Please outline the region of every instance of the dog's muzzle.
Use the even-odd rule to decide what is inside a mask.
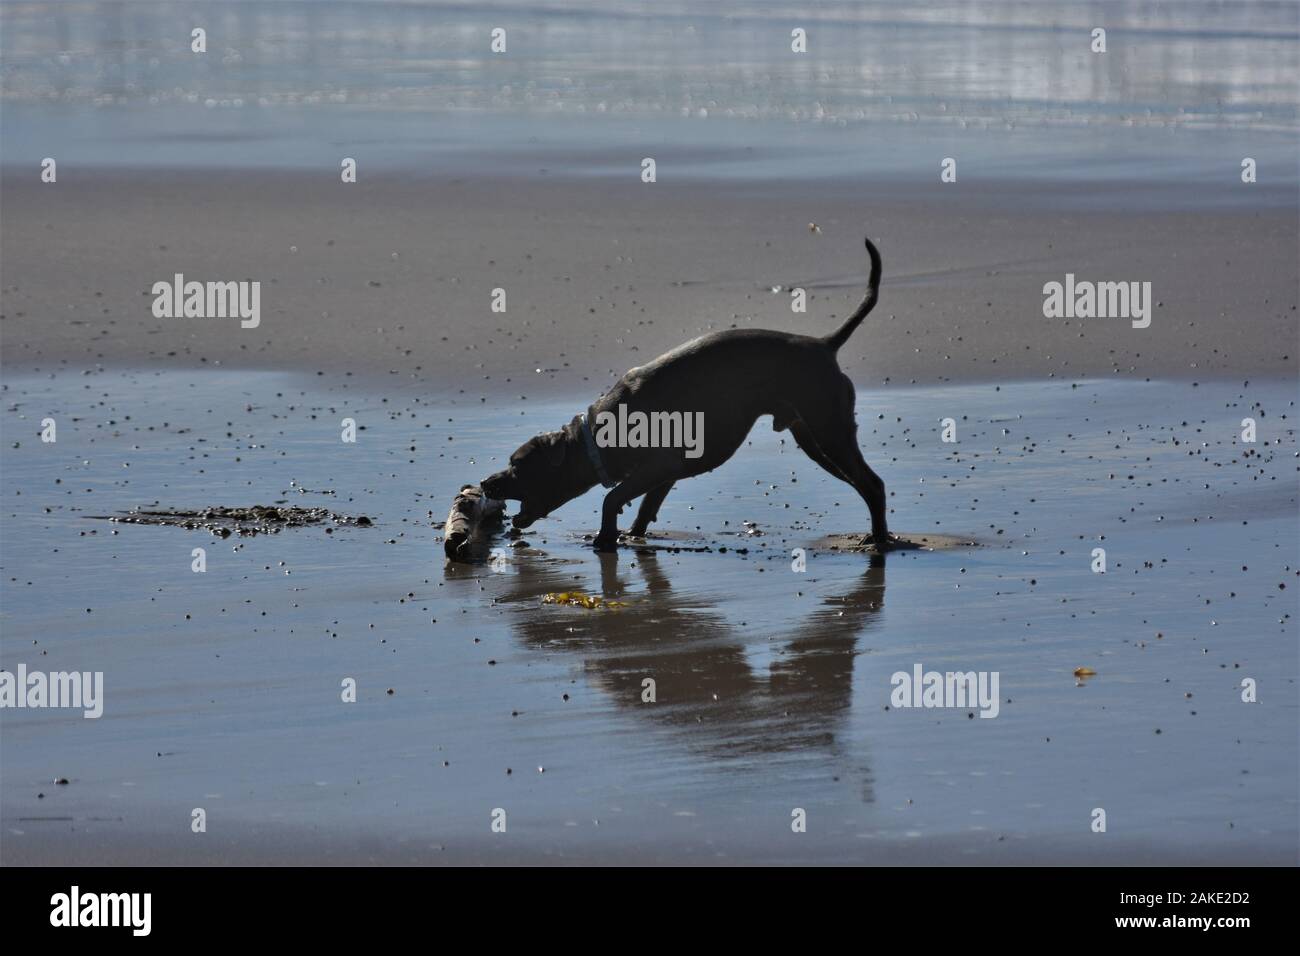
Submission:
[[[514,475],[508,471],[503,471],[492,475],[482,481],[480,486],[487,497],[499,500],[513,499],[518,500],[517,494],[514,493],[513,485]]]
[[[519,512],[511,518],[512,524],[516,529],[522,529],[532,525],[539,517],[544,517],[548,510],[541,510],[524,500],[522,492],[517,486],[517,476],[508,468],[483,480],[480,486],[487,497],[499,500],[513,500],[521,502]]]

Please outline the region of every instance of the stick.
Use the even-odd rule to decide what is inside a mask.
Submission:
[[[444,527],[444,550],[447,558],[456,561],[470,561],[470,544],[481,529],[488,524],[499,522],[504,510],[504,502],[488,498],[478,486],[464,485],[455,499]]]

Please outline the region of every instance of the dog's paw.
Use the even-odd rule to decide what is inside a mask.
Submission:
[[[617,535],[612,536],[598,535],[592,542],[594,549],[599,552],[613,552],[617,551],[618,539]]]

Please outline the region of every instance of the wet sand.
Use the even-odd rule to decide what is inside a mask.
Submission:
[[[1010,183],[952,185],[846,180],[799,183],[640,183],[634,169],[623,181],[538,174],[520,179],[404,173],[348,185],[289,172],[148,174],[96,171],[48,186],[9,169],[2,180],[5,226],[0,241],[4,272],[0,325],[6,371],[92,367],[292,370],[420,383],[429,395],[531,400],[542,395],[593,399],[627,369],[708,330],[753,326],[825,335],[857,304],[866,283],[864,233],[879,243],[886,266],[881,305],[841,353],[841,363],[860,387],[1017,379],[1295,376],[1300,249],[1296,189],[1239,185],[1179,190],[1181,210],[1162,209],[1161,187]],[[236,319],[154,319],[150,289],[178,273],[198,281],[260,280],[261,324],[245,330]],[[1045,318],[1043,286],[1071,274],[1082,280],[1151,282],[1151,327],[1137,330],[1122,318]],[[807,311],[792,311],[790,289],[807,289]],[[492,312],[494,289],[504,290],[506,312]]]
[[[1285,383],[1007,383],[860,391],[860,442],[891,488],[892,523],[903,533],[943,536],[944,547],[877,558],[835,550],[830,535],[866,529],[862,503],[762,423],[726,468],[680,485],[661,510],[662,534],[608,557],[588,550],[600,499],[592,492],[536,525],[502,565],[444,565],[436,524],[461,483],[490,470],[517,441],[568,416],[570,401],[445,403],[403,383],[389,389],[313,376],[207,370],[10,377],[4,395],[3,666],[104,671],[105,716],[50,710],[5,711],[4,854],[7,863],[1010,863],[1295,863],[1297,756],[1295,393]],[[277,503],[371,516],[373,527],[307,527],[243,538],[172,527],[112,524],[87,515],[191,505]],[[1000,711],[891,708],[891,674],[924,668],[1000,672]],[[593,610],[544,604],[545,593],[578,590],[622,603]],[[33,431],[47,414],[62,422],[57,444],[41,445]],[[366,426],[354,447],[338,441],[342,416]],[[1260,444],[1241,446],[1239,420],[1257,416]],[[957,445],[941,442],[942,417],[960,421]],[[1259,703],[1242,703],[1242,677],[1258,680]],[[193,808],[207,811],[207,833],[190,833]],[[1105,835],[1089,830],[1096,807],[1110,815]],[[207,548],[207,572],[192,572],[192,548]],[[1093,573],[1093,548],[1107,548],[1107,573]],[[794,809],[807,812],[807,834],[789,830]],[[357,702],[341,701],[342,680],[356,679]],[[490,832],[495,809],[507,811],[507,833]],[[657,700],[642,701],[645,678],[656,680]]]
[[[789,10],[772,0],[696,3],[336,3],[204,5],[211,52],[191,53],[192,3],[0,4],[0,669],[103,671],[103,716],[67,709],[0,709],[0,864],[1296,864],[1298,859],[1298,372],[1300,47],[1291,10],[1271,4],[1077,7],[1052,3],[818,5],[803,55],[790,50]],[[935,546],[877,556],[853,549],[868,522],[862,502],[762,421],[726,467],[674,489],[650,538],[600,557],[589,548],[601,500],[590,492],[501,548],[493,562],[446,566],[439,526],[459,488],[494,472],[524,439],[568,421],[627,370],[707,330],[753,327],[829,333],[858,302],[866,280],[865,233],[885,257],[880,305],[839,355],[858,390],[859,444],[888,487],[892,529]],[[153,284],[182,273],[187,280],[260,282],[260,324],[229,318],[155,318]],[[1044,285],[1068,280],[1151,283],[1151,320],[1044,317]],[[900,706],[894,677],[917,672],[998,674],[992,698],[940,708]],[[1088,49],[1094,19],[1104,14],[1112,45],[1103,56]],[[488,51],[488,22],[509,27],[509,55]],[[42,158],[58,157],[57,183],[40,182]],[[344,156],[358,159],[357,183],[339,181]]]

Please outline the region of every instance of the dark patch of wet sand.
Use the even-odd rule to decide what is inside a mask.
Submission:
[[[191,509],[136,508],[115,515],[85,515],[88,519],[106,520],[114,523],[165,526],[206,531],[220,538],[278,533],[285,529],[327,524],[339,527],[369,527],[373,524],[366,515],[354,516],[336,513],[325,508],[307,508],[279,504],[231,507],[227,506],[209,506]]]

